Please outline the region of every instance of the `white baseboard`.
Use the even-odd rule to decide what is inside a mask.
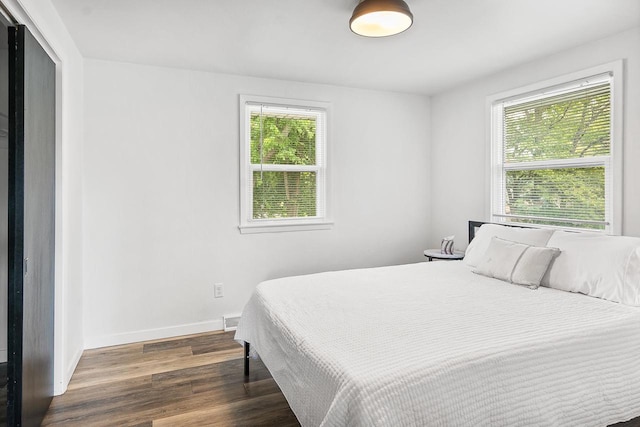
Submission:
[[[7,362],[8,358],[8,353],[6,349],[2,349],[4,350],[0,350],[0,363],[4,363]]]
[[[68,385],[77,366],[83,353],[83,348],[79,348],[74,355],[71,360],[66,369],[65,375],[62,381],[55,384],[54,389],[54,395],[56,396],[64,394],[66,392]]]
[[[105,347],[143,341],[160,339],[192,334],[221,330],[223,329],[223,324],[222,319],[161,328],[135,331],[117,334],[107,335],[92,337],[85,337],[85,349],[89,349]]]

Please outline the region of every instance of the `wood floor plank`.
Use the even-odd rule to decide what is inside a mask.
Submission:
[[[207,352],[231,348],[237,348],[239,344],[232,339],[234,334],[233,331],[229,333],[225,333],[204,335],[200,335],[167,341],[148,343],[144,344],[142,352],[146,353],[187,346],[192,348],[194,354],[201,354]]]
[[[101,368],[83,370],[77,373],[78,380],[69,384],[69,388],[72,389],[103,384],[111,381],[166,372],[187,367],[200,366],[235,359],[243,358],[243,350],[239,347],[235,349],[230,349],[193,356],[189,347],[184,347],[160,353],[153,353],[153,357],[147,360],[142,359],[125,364],[111,365]]]
[[[211,371],[211,376],[192,379],[192,389],[193,393],[200,393],[215,389],[218,385],[223,384],[240,383],[244,384],[247,380],[243,375],[239,375],[243,369],[243,359],[237,359],[230,361],[221,363],[216,366],[215,371]],[[252,362],[250,374],[248,382],[259,381],[271,377],[271,375],[261,362]]]
[[[276,393],[277,394],[280,390],[276,382],[271,378],[267,378],[267,379],[245,383],[243,385],[246,391],[248,396],[258,396]]]
[[[150,388],[142,391],[117,396],[113,395],[103,397],[94,401],[87,400],[83,404],[79,404],[72,408],[64,408],[56,413],[52,413],[51,420],[48,413],[43,425],[60,426],[97,426],[134,425],[150,421],[154,414],[161,414],[163,406],[191,396],[190,384],[182,384],[173,386],[170,391]]]
[[[145,376],[110,382],[99,387],[88,387],[83,389],[82,392],[68,392],[55,398],[52,402],[49,408],[49,414],[72,410],[79,407],[85,407],[88,401],[100,406],[98,403],[102,398],[110,399],[114,396],[128,396],[143,391],[148,391],[152,386],[152,380],[151,376]]]
[[[233,426],[237,425],[256,426],[279,426],[285,422],[289,422],[292,415],[287,413],[288,405],[281,393],[273,393],[251,399],[237,401],[222,405],[218,405],[169,417],[157,419],[153,423],[153,427],[165,427],[176,426],[187,427],[210,426]]]
[[[234,334],[217,332],[85,351],[65,394],[54,398],[43,424],[47,426],[83,427],[118,426],[147,427],[154,425],[282,426],[299,426],[296,419],[268,371],[260,361],[252,361],[252,371],[248,383],[243,374],[243,348],[232,339]],[[218,414],[211,420],[212,414]]]

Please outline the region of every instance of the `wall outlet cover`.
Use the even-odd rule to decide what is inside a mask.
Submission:
[[[224,295],[223,283],[215,283],[214,286],[214,297],[217,298],[222,298]]]

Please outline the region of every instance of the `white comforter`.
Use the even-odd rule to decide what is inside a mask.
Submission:
[[[303,426],[602,426],[640,416],[640,309],[585,296],[546,288],[534,290],[475,275],[463,262],[434,262],[391,267],[331,272],[261,282],[245,308],[235,339],[249,341],[267,366]]]

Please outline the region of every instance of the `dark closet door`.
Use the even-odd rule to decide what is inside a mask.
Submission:
[[[54,306],[55,156],[55,64],[24,26],[9,27],[9,232],[8,236],[9,246],[8,260],[9,268],[8,394],[8,421],[10,426],[39,426],[53,396]]]

